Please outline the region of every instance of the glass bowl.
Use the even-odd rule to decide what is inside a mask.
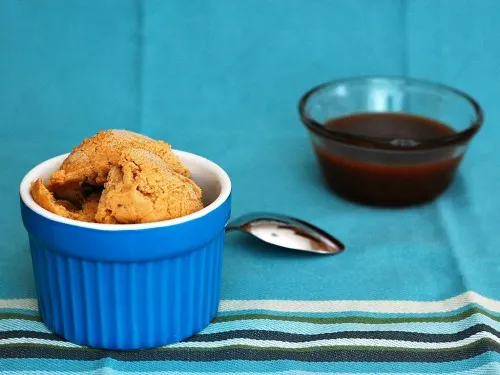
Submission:
[[[437,83],[398,77],[358,77],[324,83],[313,88],[303,95],[299,103],[300,118],[307,128],[324,178],[333,191],[344,198],[364,204],[380,206],[405,206],[432,201],[446,190],[454,178],[469,143],[483,123],[483,113],[481,107],[471,96],[454,88]]]

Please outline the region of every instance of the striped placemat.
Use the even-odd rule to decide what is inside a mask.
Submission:
[[[126,373],[198,373],[208,372],[229,373],[281,372],[293,374],[308,373],[447,373],[500,374],[500,301],[487,298],[473,292],[469,292],[441,301],[301,301],[279,300],[222,300],[217,318],[202,333],[180,343],[152,350],[128,352],[95,350],[70,343],[51,333],[40,320],[35,299],[0,300],[0,373],[49,374],[88,371],[95,374]]]

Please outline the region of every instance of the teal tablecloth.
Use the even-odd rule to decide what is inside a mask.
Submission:
[[[266,372],[411,373],[500,373],[500,192],[499,124],[500,28],[498,20],[500,5],[496,0],[469,1],[425,0],[303,1],[257,0],[253,1],[193,0],[187,2],[124,0],[107,1],[67,0],[32,1],[8,0],[0,1],[0,159],[3,174],[0,180],[0,372],[33,374],[74,373],[110,374],[123,372],[220,373]],[[160,350],[131,353],[104,352],[75,347],[50,334],[38,319],[27,238],[19,216],[18,185],[25,172],[40,161],[67,151],[80,140],[104,128],[125,128],[167,140],[177,148],[201,154],[224,166],[234,181],[233,215],[260,209],[298,215],[336,234],[346,242],[349,251],[335,257],[318,257],[277,250],[235,234],[227,237],[222,290],[223,301],[218,317],[206,331],[186,342]],[[477,98],[486,110],[486,125],[474,141],[453,187],[437,202],[422,207],[397,211],[366,208],[342,201],[330,193],[321,182],[307,136],[297,117],[296,102],[305,90],[322,81],[360,74],[399,74],[436,80],[462,88]]]

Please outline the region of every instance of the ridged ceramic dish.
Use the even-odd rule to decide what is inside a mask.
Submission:
[[[115,225],[88,223],[67,219],[51,213],[35,203],[30,194],[30,184],[41,176],[44,180],[60,166],[67,155],[62,155],[43,162],[31,170],[23,179],[20,188],[22,218],[29,236],[40,314],[48,328],[71,342],[98,348],[126,350],[156,347],[180,341],[204,329],[216,314],[220,298],[221,272],[225,226],[230,215],[231,182],[224,170],[209,160],[190,153],[175,151],[185,166],[191,170],[193,179],[203,190],[205,208],[188,216],[156,223]]]

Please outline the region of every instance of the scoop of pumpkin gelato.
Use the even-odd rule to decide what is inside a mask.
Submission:
[[[31,193],[34,200],[42,207],[58,215],[76,220],[91,222],[114,224],[127,224],[152,222],[176,218],[193,213],[203,208],[201,189],[189,178],[190,172],[180,161],[167,143],[149,138],[139,134],[121,130],[105,130],[84,141],[70,153],[59,169],[52,174],[45,186],[40,178],[32,184]]]
[[[87,198],[81,207],[78,207],[70,201],[62,199],[56,199],[53,193],[46,188],[41,179],[37,179],[32,185],[31,190],[31,194],[34,200],[42,207],[51,212],[60,216],[75,220],[90,222],[94,222],[98,204],[100,198],[100,194],[92,194]]]
[[[187,177],[191,176],[189,170],[184,167],[178,158],[172,151],[171,146],[165,142],[152,139],[146,136],[126,130],[104,130],[85,140],[73,150],[63,163],[59,170],[52,175],[47,185],[50,189],[64,195],[65,193],[78,194],[76,187],[83,184],[96,185],[101,185],[106,182],[109,169],[118,162],[123,151],[133,148],[146,150],[158,156],[167,164],[170,169]]]
[[[190,179],[185,176],[170,169],[167,163],[158,156],[143,149],[132,149],[122,153],[121,159],[110,169],[98,207],[95,218],[98,223],[146,223],[176,218],[193,213],[203,208],[201,189]]]

